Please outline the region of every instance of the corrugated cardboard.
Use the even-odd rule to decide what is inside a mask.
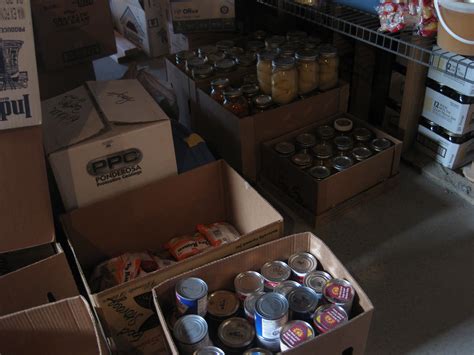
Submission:
[[[0,353],[5,355],[36,354],[54,355],[73,354],[82,355],[107,354],[108,350],[104,347],[100,332],[97,328],[90,307],[82,296],[78,296],[53,303],[44,305],[8,315],[0,318]]]
[[[180,51],[189,50],[193,50],[203,45],[206,45],[211,43],[215,43],[221,40],[225,40],[235,38],[235,33],[229,32],[203,32],[187,34],[178,33],[174,33],[172,23],[168,23],[168,37],[170,49],[170,53],[176,53]]]
[[[66,210],[83,206],[148,183],[177,173],[176,161],[169,119],[137,80],[120,80],[116,81],[89,82],[84,86],[43,102],[45,146]]]
[[[398,174],[402,147],[402,142],[371,126],[365,122],[347,114],[342,116],[349,117],[360,126],[364,126],[370,129],[379,137],[387,138],[394,143],[390,148],[377,154],[362,162],[357,163],[351,168],[333,175],[321,181],[317,181],[305,172],[298,168],[288,159],[283,159],[277,155],[273,148],[276,143],[293,139],[299,134],[315,128],[320,125],[331,122],[338,116],[319,120],[315,123],[265,143],[262,147],[262,176],[273,184],[305,209],[309,210],[315,216],[320,215],[345,201]]]
[[[41,124],[41,112],[40,99],[34,40],[30,4],[30,0],[24,1],[11,1],[2,2],[2,8],[0,47],[0,130]]]
[[[115,53],[116,49],[113,31],[113,25],[108,2],[103,0],[85,0],[81,1],[71,0],[31,0],[33,16],[35,23],[35,35],[37,39],[37,47],[43,66],[50,70],[57,69],[75,64],[88,62]]]
[[[255,182],[260,170],[261,151],[260,146],[264,142],[328,117],[340,112],[345,112],[347,108],[349,91],[349,85],[341,82],[339,87],[271,110],[242,118],[237,117],[209,96],[208,90],[199,88],[197,92],[197,100],[199,107],[192,105],[194,119],[196,120],[196,131],[205,139],[207,144],[221,156],[227,160],[232,167],[241,172],[245,178]]]
[[[316,354],[339,355],[347,353],[358,355],[364,354],[374,308],[370,300],[356,281],[332,252],[322,241],[309,232],[286,237],[236,254],[174,277],[162,283],[153,289],[153,297],[160,321],[164,325],[163,329],[172,354],[179,354],[171,333],[166,324],[166,318],[175,305],[175,285],[179,280],[189,277],[200,277],[208,284],[209,292],[224,289],[232,290],[234,278],[238,273],[249,270],[258,271],[265,262],[276,260],[286,260],[293,254],[299,252],[310,252],[317,258],[322,267],[334,277],[346,279],[352,284],[356,292],[356,298],[354,302],[352,318],[344,325],[326,334],[318,336],[314,339],[292,350],[285,352],[285,354],[298,354],[311,355]]]
[[[187,259],[168,268],[98,293],[91,294],[91,298],[108,333],[114,340],[121,353],[141,352],[148,353],[157,353],[164,350],[161,333],[151,300],[151,288],[170,277],[220,258],[282,236],[283,226],[282,217],[246,182],[223,161],[218,161],[177,176],[168,178],[64,215],[62,221],[86,285],[93,268],[101,262],[128,251],[159,250],[165,242],[173,237],[191,233],[198,223],[212,223],[218,221],[227,221],[233,224],[243,236],[237,241]]]

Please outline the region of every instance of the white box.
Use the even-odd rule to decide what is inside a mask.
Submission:
[[[0,39],[0,129],[8,129],[41,124],[41,111],[38,78],[34,43],[30,1],[9,1],[1,3]]]
[[[137,0],[112,0],[109,2],[115,27],[122,35],[143,50],[147,54],[152,57],[168,54],[169,50],[166,14],[167,8],[166,4],[168,0],[151,0],[142,2]]]
[[[468,141],[462,144],[455,144],[425,127],[419,124],[416,142],[417,148],[428,155],[432,157],[438,162],[444,166],[451,169],[456,169],[469,163],[474,160],[474,137]]]
[[[464,134],[474,130],[474,105],[462,104],[432,89],[427,87],[425,93],[422,116],[432,121],[453,133],[460,134]]]
[[[177,173],[176,162],[170,120],[137,80],[119,80],[115,81],[88,82],[83,86],[43,102],[44,130],[45,151],[48,155],[66,210],[81,207],[131,189]]]
[[[430,59],[432,65],[429,70],[428,77],[465,95],[474,96],[474,60],[457,54],[452,52],[447,52],[439,47],[435,46],[433,50],[434,55]],[[463,78],[468,80],[469,81],[463,80]]]

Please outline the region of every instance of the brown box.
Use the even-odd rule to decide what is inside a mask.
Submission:
[[[151,288],[168,278],[237,252],[280,237],[283,230],[282,217],[244,180],[223,161],[218,161],[180,175],[162,180],[81,209],[75,210],[63,216],[62,220],[84,282],[99,316],[121,353],[140,351],[144,353],[156,353],[165,349],[161,332],[151,299]],[[88,284],[89,277],[95,266],[103,261],[129,251],[156,250],[171,238],[192,232],[198,223],[212,223],[219,221],[227,221],[234,225],[243,236],[239,240],[208,251],[146,276],[94,294]]]
[[[176,53],[180,51],[197,49],[199,46],[206,45],[211,43],[215,43],[221,40],[232,39],[236,37],[236,34],[232,32],[206,32],[186,34],[176,33],[173,32],[172,24],[170,22],[168,30],[168,35],[170,47],[170,53]]]
[[[333,115],[340,112],[345,112],[348,104],[349,85],[345,83],[340,83],[339,87],[274,109],[242,118],[236,116],[214,100],[208,94],[208,90],[198,89],[197,94],[197,101],[200,107],[192,106],[196,123],[196,131],[205,139],[207,144],[213,149],[246,178],[253,182],[257,181],[257,177],[260,171],[261,145],[264,142],[300,128],[319,120]]]
[[[299,252],[310,252],[317,258],[322,267],[334,277],[346,279],[352,284],[356,292],[356,297],[352,311],[352,316],[348,323],[328,333],[318,336],[314,339],[305,343],[294,349],[285,352],[285,354],[306,354],[311,355],[316,353],[332,355],[341,354],[347,352],[356,355],[364,354],[374,308],[370,300],[356,281],[332,252],[322,241],[312,234],[308,232],[290,236],[273,241],[214,262],[199,268],[174,277],[162,283],[153,289],[153,295],[155,304],[161,324],[165,325],[167,317],[175,304],[175,285],[179,280],[189,277],[198,277],[203,279],[208,285],[210,292],[222,289],[233,290],[233,282],[236,275],[241,272],[249,270],[258,271],[265,262],[276,260],[286,260],[293,254]],[[179,354],[168,326],[162,326],[172,354]]]
[[[367,123],[348,114],[342,114],[335,117],[318,120],[317,122],[268,142],[264,143],[262,147],[262,178],[274,185],[313,216],[318,216],[359,194],[381,183],[398,174],[402,147],[402,142],[371,126]],[[299,134],[315,128],[320,125],[329,123],[339,116],[350,117],[357,125],[369,128],[379,137],[387,138],[394,143],[391,147],[363,161],[346,170],[333,175],[321,181],[317,181],[304,171],[295,167],[290,160],[282,158],[272,149],[276,143],[293,139]]]

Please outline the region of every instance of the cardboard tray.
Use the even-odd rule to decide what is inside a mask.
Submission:
[[[175,285],[179,280],[189,277],[198,277],[203,279],[208,285],[210,292],[221,289],[233,289],[233,282],[236,275],[241,272],[249,270],[254,270],[258,271],[265,262],[275,260],[287,260],[291,254],[304,251],[312,253],[327,272],[334,277],[343,278],[351,282],[356,292],[356,298],[354,302],[352,317],[348,323],[326,334],[318,336],[314,339],[290,351],[285,352],[285,354],[306,354],[311,355],[316,353],[334,355],[344,353],[351,350],[350,354],[359,355],[364,354],[374,308],[370,300],[356,281],[332,252],[322,241],[312,234],[308,232],[282,238],[211,263],[207,265],[174,277],[160,284],[153,289],[153,298],[161,324],[165,325],[167,317],[175,303]],[[179,354],[168,326],[162,326],[172,355]]]

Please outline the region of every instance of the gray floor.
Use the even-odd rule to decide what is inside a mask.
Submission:
[[[320,227],[314,232],[327,243],[359,282],[376,308],[366,354],[474,354],[474,206],[468,204],[457,196],[447,192],[440,187],[407,166],[402,166],[400,184],[392,190],[361,205],[356,207],[333,222]],[[107,58],[95,63],[98,80],[117,79],[125,72],[127,66],[120,66]],[[310,228],[290,211],[283,208],[288,233],[306,231]],[[162,77],[162,65],[152,64],[158,69],[157,73]]]

